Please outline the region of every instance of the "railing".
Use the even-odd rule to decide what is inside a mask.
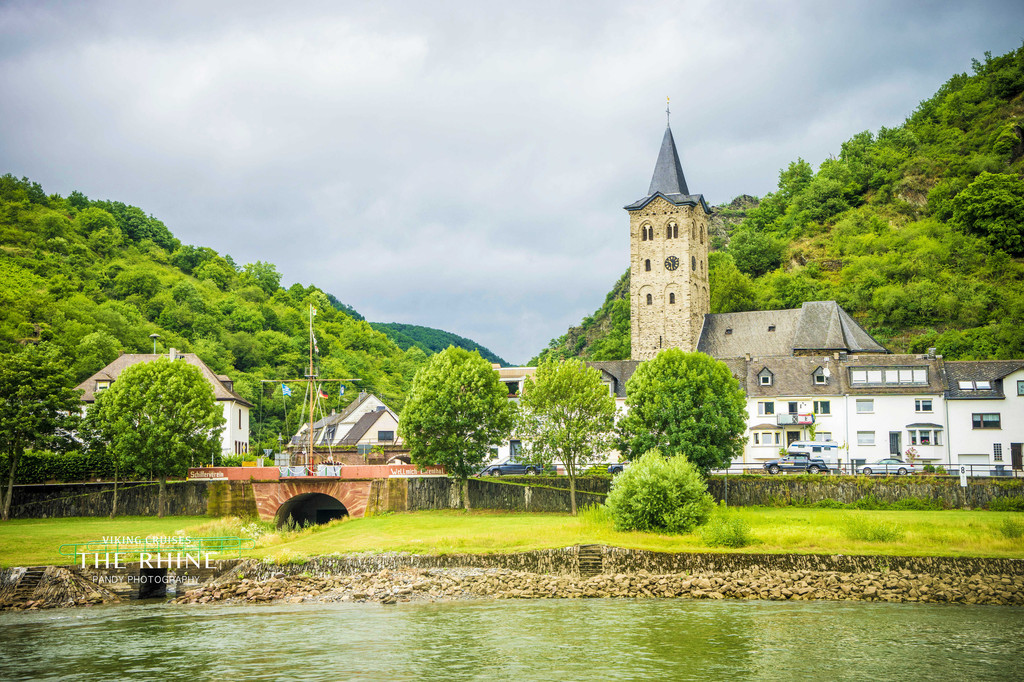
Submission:
[[[118,554],[127,556],[140,555],[144,553],[165,555],[177,553],[198,555],[218,554],[216,555],[240,557],[242,551],[255,549],[255,541],[249,538],[231,537],[170,537],[166,538],[125,538],[112,541],[93,541],[62,544],[58,551],[60,555],[74,557],[76,562],[80,555],[97,555]]]

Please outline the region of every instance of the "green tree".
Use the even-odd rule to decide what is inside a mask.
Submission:
[[[737,268],[733,259],[728,253],[710,253],[709,258],[710,304],[712,313],[723,313],[753,310],[756,306],[756,298],[753,284],[751,279]]]
[[[730,241],[728,252],[733,258],[737,267],[742,271],[755,277],[776,269],[781,263],[785,247],[780,241],[766,234],[745,230],[737,230]]]
[[[412,461],[418,465],[443,465],[451,477],[461,482],[464,507],[469,510],[468,477],[489,457],[491,446],[505,440],[512,428],[515,410],[506,388],[488,362],[477,353],[452,346],[432,357],[415,375],[408,400],[402,413],[398,432],[410,449]]]
[[[81,394],[75,389],[70,370],[62,360],[58,347],[45,345],[35,346],[29,345],[19,352],[0,357],[0,448],[8,455],[9,465],[7,487],[0,519],[8,520],[13,494],[13,487],[18,461],[27,449],[38,449],[44,447],[66,447],[70,445],[70,434],[74,431],[81,404]]]
[[[702,471],[729,466],[733,457],[742,454],[741,436],[746,427],[745,395],[726,365],[702,353],[688,353],[678,349],[665,349],[653,359],[640,364],[626,386],[628,414],[619,423],[619,448],[626,456],[635,457],[656,448],[669,457],[683,454]]]
[[[666,459],[657,449],[646,452],[638,461],[614,478],[606,503],[617,530],[625,531],[634,530],[648,532],[688,533],[709,520],[715,503],[707,491],[706,483],[697,467],[682,454]]]
[[[985,237],[993,247],[1001,249],[1014,256],[1024,255],[1024,179],[1014,175],[985,173],[980,174],[975,180],[956,196],[952,217],[968,231]]]
[[[593,462],[612,446],[615,411],[615,400],[601,380],[600,372],[586,366],[582,359],[569,359],[562,362],[550,360],[544,362],[538,367],[535,378],[526,378],[520,400],[520,411],[516,432],[522,439],[528,456],[546,463],[556,459],[563,463],[570,482],[571,512],[577,514],[576,493],[576,478],[581,469]]]
[[[217,405],[212,388],[197,367],[184,362],[161,358],[155,361],[139,363],[126,368],[108,390],[100,393],[88,416],[93,429],[106,444],[107,450],[135,475],[155,477],[159,480],[159,517],[165,514],[166,481],[168,477],[184,475],[192,458],[207,460],[222,450],[220,430],[224,422],[221,408]]]

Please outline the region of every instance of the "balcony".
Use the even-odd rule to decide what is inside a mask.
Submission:
[[[777,415],[777,425],[780,426],[803,425],[809,425],[815,423],[814,414],[810,413],[783,413]]]

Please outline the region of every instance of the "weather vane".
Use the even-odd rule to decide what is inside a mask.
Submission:
[[[667,126],[670,126],[670,97],[666,96],[666,118]]]

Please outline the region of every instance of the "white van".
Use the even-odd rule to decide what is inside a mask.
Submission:
[[[818,458],[832,462],[836,462],[839,454],[839,444],[834,441],[795,441],[786,448],[789,455],[806,455],[812,458]]]

